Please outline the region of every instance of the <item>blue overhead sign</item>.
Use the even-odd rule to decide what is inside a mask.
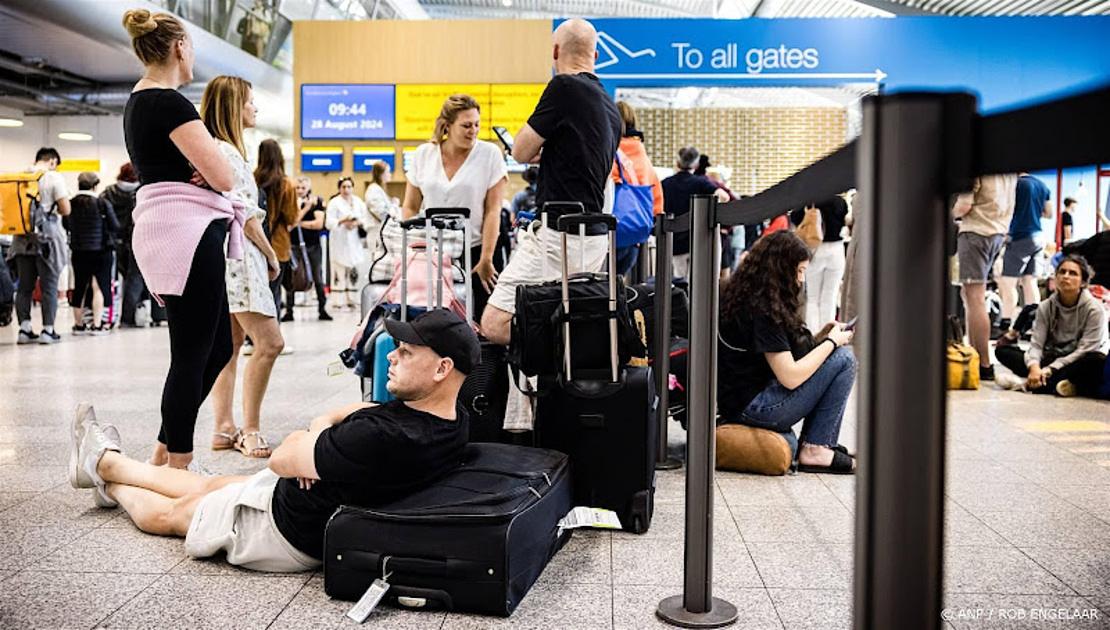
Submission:
[[[1110,16],[1085,17],[901,17],[890,19],[605,19],[591,20],[599,33],[596,72],[609,90],[621,87],[706,86],[804,86],[861,83],[881,84],[884,89],[971,89],[980,92],[983,107],[999,107],[1078,86],[1110,81],[1110,55],[1106,55],[1105,42],[1110,32]]]

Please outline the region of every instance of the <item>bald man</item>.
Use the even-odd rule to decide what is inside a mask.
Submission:
[[[614,102],[593,73],[596,57],[597,32],[589,22],[581,19],[570,19],[560,24],[553,34],[553,58],[555,75],[548,84],[531,117],[515,137],[512,155],[519,163],[539,163],[536,197],[538,207],[542,212],[545,202],[580,201],[587,213],[602,213],[604,192],[622,132],[622,122]],[[516,285],[537,284],[559,278],[562,262],[560,238],[553,228],[559,213],[550,211],[546,227],[537,226],[522,238],[514,255],[500,276],[481,319],[482,332],[492,342],[507,345],[510,340],[510,324],[515,308]],[[601,270],[607,253],[607,238],[603,235],[568,239],[570,273]]]

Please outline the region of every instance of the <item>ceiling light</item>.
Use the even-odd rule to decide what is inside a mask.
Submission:
[[[22,127],[25,123],[21,120],[9,118],[0,118],[0,128],[13,128]]]
[[[502,5],[507,8],[512,6],[513,3],[512,0],[502,0]]]
[[[94,138],[91,134],[80,132],[62,132],[58,134],[58,138],[63,140],[85,142],[90,141]]]

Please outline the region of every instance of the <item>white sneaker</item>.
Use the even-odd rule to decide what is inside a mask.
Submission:
[[[249,356],[253,354],[254,348],[253,344],[244,344],[241,348],[241,356]]]
[[[1002,388],[1006,390],[1017,391],[1025,391],[1026,381],[1012,372],[999,370],[995,373],[995,383]]]
[[[77,404],[71,424],[70,449],[68,468],[68,478],[72,487],[80,489],[96,487],[93,480],[81,469],[80,449],[86,433],[87,423],[96,423],[96,417],[92,405],[86,402]]]
[[[1078,395],[1077,387],[1070,380],[1064,379],[1057,383],[1055,390],[1058,395],[1062,397],[1074,397]]]
[[[120,452],[121,450],[118,441],[112,440],[105,432],[104,428],[94,421],[85,423],[85,432],[78,451],[78,460],[83,474],[92,481],[93,486],[88,487],[103,486],[105,482],[96,472],[98,464],[104,453],[110,450]],[[114,434],[118,437],[118,431]]]
[[[98,508],[111,509],[116,508],[119,504],[106,493],[105,485],[101,484],[95,486],[93,498],[94,498],[94,503]],[[101,428],[106,437],[118,445],[121,443],[120,436],[117,428],[113,425],[103,425]]]
[[[284,345],[279,355],[280,356],[288,355],[294,353],[294,348],[288,345]]]

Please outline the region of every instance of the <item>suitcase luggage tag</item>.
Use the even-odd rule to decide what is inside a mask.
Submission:
[[[357,623],[362,624],[375,609],[389,589],[391,585],[387,581],[392,572],[386,572],[385,568],[389,560],[388,555],[383,562],[383,577],[374,580],[372,584],[354,606],[347,612],[346,616]]]
[[[623,529],[618,516],[614,511],[584,506],[576,506],[560,520],[557,527],[560,536],[564,530],[586,527],[604,529]]]

